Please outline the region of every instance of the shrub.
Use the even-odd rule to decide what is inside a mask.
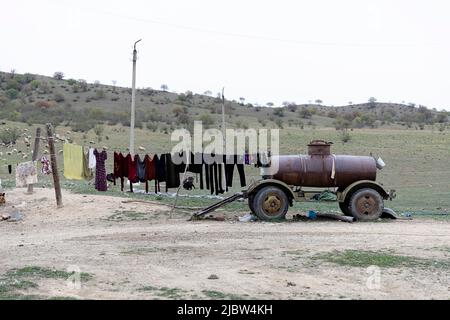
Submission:
[[[64,95],[60,93],[56,93],[54,96],[54,101],[59,102],[57,103],[65,101],[65,99]]]
[[[307,108],[302,108],[299,112],[300,117],[304,119],[310,119],[312,116],[312,111]]]
[[[281,108],[277,108],[273,110],[273,113],[275,116],[282,117],[284,116],[284,110]]]
[[[0,141],[5,144],[15,144],[17,140],[20,136],[19,130],[16,128],[7,128],[0,132]]]
[[[10,99],[12,100],[17,99],[19,93],[18,92],[16,89],[11,88],[6,91],[6,96]]]
[[[97,90],[96,89],[96,93],[95,98],[99,100],[99,99],[103,99],[105,96],[105,94],[103,90],[101,89]]]
[[[350,141],[351,139],[350,132],[349,134],[348,129],[345,128],[341,129],[341,131],[340,138],[343,143],[346,143]]]
[[[202,114],[200,117],[200,121],[202,121],[204,127],[205,126],[207,128],[213,124],[214,122],[212,118],[209,114]]]

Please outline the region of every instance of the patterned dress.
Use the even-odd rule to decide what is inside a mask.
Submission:
[[[107,191],[107,187],[106,172],[105,162],[107,158],[107,154],[105,150],[101,151],[103,152],[98,152],[95,148],[94,153],[94,154],[96,158],[96,165],[95,184],[95,188],[99,191]]]

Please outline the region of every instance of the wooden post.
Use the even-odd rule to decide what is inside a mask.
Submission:
[[[37,160],[37,155],[38,157],[40,139],[41,129],[39,126],[36,130],[36,134],[35,139],[33,152],[32,156],[32,160],[33,162]],[[33,184],[29,184],[28,187],[27,193],[30,194],[34,193],[33,192]]]
[[[47,130],[47,136],[49,148],[50,158],[53,177],[55,193],[56,197],[57,207],[60,208],[63,206],[62,201],[61,189],[60,184],[59,175],[57,165],[55,149],[54,142],[54,138],[52,130],[52,125],[49,123],[46,124]]]

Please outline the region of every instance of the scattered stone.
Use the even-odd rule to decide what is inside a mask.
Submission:
[[[0,220],[6,220],[10,219],[11,216],[8,214],[3,214],[0,216]]]
[[[213,274],[212,274],[206,279],[215,280],[220,278],[216,275],[214,274]]]
[[[45,151],[42,153],[47,154],[50,152],[48,150],[43,150]]]
[[[137,148],[141,151],[145,151],[145,148],[141,146],[140,146]]]
[[[287,286],[289,287],[290,286],[296,286],[296,284],[292,282],[287,282]]]

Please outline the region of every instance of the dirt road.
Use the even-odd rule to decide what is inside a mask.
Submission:
[[[352,224],[330,221],[272,223],[225,221],[208,221],[186,222],[188,214],[176,213],[170,220],[168,206],[151,203],[123,203],[123,198],[63,193],[64,209],[55,209],[53,190],[37,189],[34,195],[24,195],[24,189],[15,189],[7,193],[8,206],[0,208],[0,214],[13,211],[12,204],[23,216],[19,222],[0,221],[0,278],[7,279],[12,269],[36,267],[58,270],[78,269],[92,276],[78,288],[60,277],[31,275],[37,286],[15,287],[15,293],[44,297],[67,297],[97,299],[152,299],[199,298],[313,299],[322,298],[345,299],[351,298],[360,299],[450,299],[450,222],[431,220],[398,221]],[[373,258],[380,262],[380,267],[367,268]]]

